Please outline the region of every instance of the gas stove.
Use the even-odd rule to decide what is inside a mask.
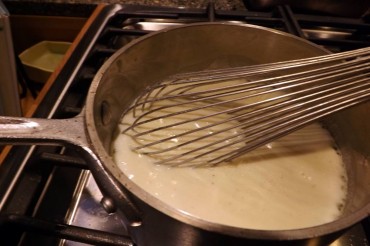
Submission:
[[[49,146],[14,146],[0,167],[0,230],[2,245],[133,245],[118,214],[107,212],[105,202],[85,162],[73,148]],[[245,23],[267,27],[292,34],[308,40],[335,52],[370,46],[370,22],[364,18],[348,18],[318,15],[297,12],[288,6],[278,6],[265,11],[231,10],[217,10],[211,2],[206,9],[195,9],[126,5],[105,5],[90,26],[34,113],[33,117],[46,118],[68,118],[78,115],[83,108],[88,89],[94,76],[104,61],[120,48],[138,37],[171,26],[200,22],[218,22]],[[331,245],[333,246],[348,245],[369,245],[368,240],[370,234],[369,219],[364,219]]]

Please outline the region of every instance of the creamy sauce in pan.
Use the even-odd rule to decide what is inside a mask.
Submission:
[[[323,224],[334,220],[339,216],[344,205],[347,191],[347,180],[345,168],[340,156],[334,148],[335,144],[327,131],[317,124],[312,124],[285,137],[257,149],[235,160],[230,164],[213,167],[172,167],[152,164],[155,160],[145,155],[138,154],[130,149],[138,144],[125,134],[119,134],[113,144],[114,158],[119,167],[130,179],[144,190],[163,202],[185,214],[207,221],[237,227],[254,229],[277,230],[303,228]],[[209,124],[206,120],[202,119],[170,130],[168,129],[148,135],[139,141],[152,141],[159,138],[173,136],[185,130],[189,130]],[[150,122],[146,127],[157,128],[185,118],[191,118],[195,115],[182,115],[174,118],[160,118],[154,122]],[[134,121],[131,114],[126,114],[119,126],[121,130]],[[246,105],[255,102],[256,98],[243,99],[230,106]],[[243,137],[239,128],[224,132],[224,135]],[[200,109],[196,114],[205,115],[211,115],[213,108]],[[173,145],[170,140],[156,147],[160,148],[166,148]],[[173,139],[176,144],[186,141],[185,137]],[[242,83],[243,79],[225,82],[229,85],[233,83]],[[228,126],[214,126],[211,131],[223,129]],[[185,109],[175,107],[170,109],[174,111]],[[230,116],[221,114],[219,120]],[[231,97],[226,97],[218,100],[226,100]],[[206,91],[211,88],[207,84]],[[231,121],[230,125],[238,123]],[[179,149],[171,152],[183,151]],[[258,100],[264,99],[259,96]]]
[[[216,167],[194,168],[190,167],[174,168],[153,164],[153,159],[143,155],[139,155],[130,149],[135,145],[130,137],[120,133],[113,143],[114,152],[113,156],[120,169],[135,183],[153,196],[183,213],[208,221],[236,227],[255,229],[274,230],[303,228],[323,224],[334,220],[339,216],[344,205],[347,191],[346,172],[340,156],[333,147],[334,143],[329,134],[319,124],[313,124],[283,138],[259,148],[236,160],[230,164]],[[123,121],[130,122],[133,118],[124,118]]]

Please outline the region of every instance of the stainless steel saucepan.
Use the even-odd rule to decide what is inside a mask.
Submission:
[[[208,222],[185,214],[156,199],[153,195],[147,193],[136,185],[119,169],[110,156],[110,145],[116,133],[116,127],[123,113],[137,95],[148,85],[174,73],[195,71],[205,68],[221,68],[240,65],[254,64],[300,58],[323,54],[327,52],[321,48],[291,35],[256,26],[219,23],[202,23],[183,26],[164,30],[139,38],[115,53],[102,67],[96,75],[90,88],[84,112],[75,118],[60,120],[16,118],[0,117],[0,142],[16,144],[35,144],[49,143],[73,146],[81,152],[88,162],[92,173],[106,198],[105,203],[111,205],[111,209],[123,214],[124,221],[134,241],[139,245],[304,245],[326,245],[336,238],[345,230],[370,214],[370,178],[369,153],[370,126],[366,118],[370,113],[370,104],[364,104],[331,116],[323,121],[335,138],[347,167],[349,183],[348,196],[343,215],[334,222],[314,227],[294,230],[256,230],[237,228]]]

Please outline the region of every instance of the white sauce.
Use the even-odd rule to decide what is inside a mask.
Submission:
[[[334,144],[329,134],[320,125],[314,124],[249,153],[231,164],[210,168],[172,168],[153,164],[153,159],[136,153],[130,150],[133,144],[131,138],[123,134],[119,135],[113,144],[115,161],[123,172],[134,182],[143,189],[157,198],[182,212],[207,221],[243,228],[273,230],[304,228],[329,222],[335,220],[340,214],[345,201],[347,188],[345,169],[340,156],[333,148]]]
[[[137,185],[160,200],[183,213],[208,221],[236,227],[255,229],[275,230],[303,228],[322,224],[335,220],[341,213],[341,209],[344,205],[347,189],[347,181],[346,172],[340,156],[333,147],[335,145],[329,134],[319,124],[313,124],[283,138],[255,150],[235,160],[231,164],[214,167],[193,168],[189,167],[173,168],[161,165],[153,165],[154,159],[144,155],[140,155],[130,150],[136,145],[128,135],[120,134],[113,143],[114,158],[120,169]],[[161,137],[172,136],[184,130],[192,129],[209,123],[204,120],[200,120],[171,131],[167,129],[160,132]],[[179,119],[161,119],[150,123],[145,127],[154,128],[171,123]],[[130,125],[134,119],[128,113],[121,121]],[[240,136],[237,128],[223,134]],[[142,141],[152,141],[159,136],[152,134]],[[210,115],[211,111],[198,111],[199,115]],[[169,141],[158,148],[165,148],[174,144]],[[246,105],[253,100],[242,100],[239,104]],[[185,141],[181,138],[175,138],[175,143]],[[121,130],[126,127],[119,125]],[[221,118],[230,116],[220,115]],[[179,108],[172,108],[173,112]],[[194,117],[188,115],[180,117]]]

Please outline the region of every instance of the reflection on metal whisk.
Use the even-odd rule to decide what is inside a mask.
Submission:
[[[157,164],[180,166],[217,165],[231,160],[302,127],[322,117],[368,100],[370,95],[370,47],[357,50],[291,61],[199,72],[176,75],[147,89],[135,102],[125,116],[123,122],[124,128],[123,133],[131,136],[135,144],[134,151],[154,158]]]

